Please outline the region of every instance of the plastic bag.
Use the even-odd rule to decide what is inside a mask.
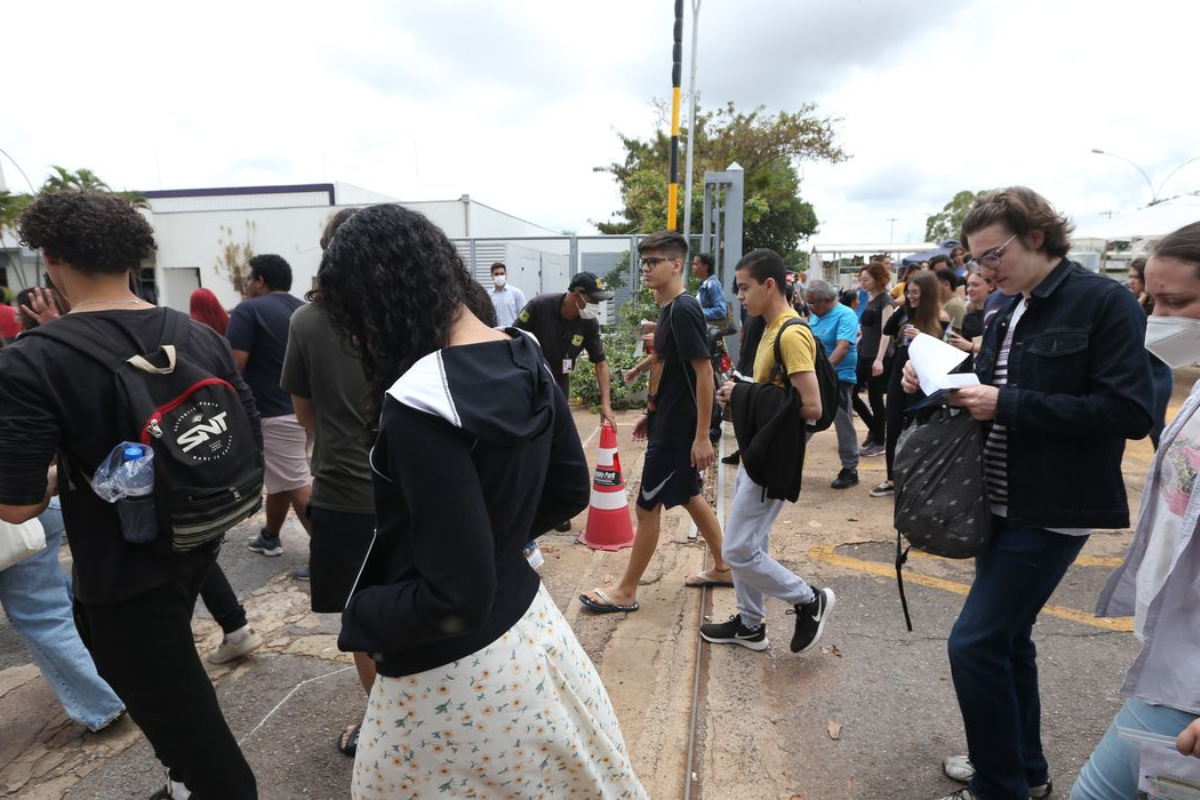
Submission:
[[[117,504],[123,539],[134,544],[143,544],[151,541],[158,536],[157,518],[153,495],[154,485],[154,452],[149,446],[130,442],[123,442],[114,448],[94,473],[92,484],[93,491],[107,502]]]

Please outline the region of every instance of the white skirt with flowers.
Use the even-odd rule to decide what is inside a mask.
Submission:
[[[432,670],[399,678],[377,677],[371,693],[355,759],[352,797],[359,800],[448,797],[577,798],[644,798],[648,796],[635,776],[608,694],[595,668],[543,584],[527,612],[508,632],[483,650]]]

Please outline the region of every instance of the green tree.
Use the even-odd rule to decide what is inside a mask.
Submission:
[[[959,192],[946,204],[941,212],[927,217],[925,237],[927,242],[939,242],[949,239],[959,239],[961,235],[961,226],[967,212],[976,199],[992,192],[994,190],[983,190],[975,192],[964,190]]]
[[[736,161],[745,171],[744,248],[770,247],[785,255],[793,253],[800,240],[816,233],[818,221],[811,205],[800,198],[800,179],[796,166],[803,161],[843,162],[848,156],[835,142],[836,119],[817,116],[815,104],[805,104],[797,111],[769,115],[761,105],[747,114],[730,103],[714,112],[698,108],[694,131],[693,234],[702,226],[704,172],[723,170]],[[618,134],[625,151],[624,161],[595,169],[612,175],[619,185],[623,206],[612,221],[595,223],[604,234],[648,233],[666,228],[670,151],[670,138],[665,105],[659,104],[659,123],[654,133],[645,139]],[[683,219],[682,206],[685,192],[680,189],[678,219]],[[680,151],[685,150],[687,132],[682,131]]]

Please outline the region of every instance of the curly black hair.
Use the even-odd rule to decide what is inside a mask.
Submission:
[[[376,205],[361,210],[340,227],[324,253],[317,277],[320,294],[334,328],[357,346],[370,387],[369,408],[376,414],[387,389],[418,359],[447,345],[450,329],[465,307],[486,321],[486,313],[494,314],[485,292],[478,292],[459,254],[444,232],[421,214],[397,205]],[[486,301],[486,309],[479,306],[481,300]]]
[[[42,195],[22,212],[17,224],[20,241],[32,250],[42,250],[47,258],[63,262],[81,273],[94,274],[120,274],[136,268],[153,255],[156,249],[152,227],[130,202],[114,195],[104,193],[63,191]]]
[[[289,291],[292,285],[293,275],[290,265],[283,257],[276,254],[262,254],[251,257],[248,262],[251,278],[261,278],[270,290],[277,291]]]

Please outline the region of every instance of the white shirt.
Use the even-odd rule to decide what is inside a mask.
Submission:
[[[500,327],[510,327],[515,323],[517,316],[526,304],[526,299],[522,291],[515,286],[507,285],[503,288],[494,288],[488,293],[495,309]]]

